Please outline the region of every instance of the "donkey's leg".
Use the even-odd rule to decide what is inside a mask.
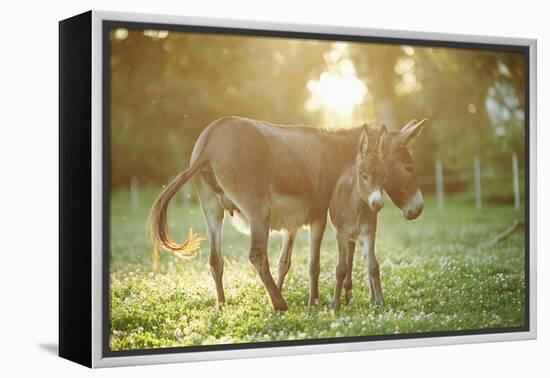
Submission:
[[[374,284],[372,279],[369,274],[368,281],[369,279],[369,290],[371,298],[371,299],[374,303],[375,299],[374,288]]]
[[[274,281],[269,268],[269,263],[267,253],[267,248],[269,233],[269,216],[259,217],[256,213],[254,217],[248,217],[251,230],[251,244],[249,257],[251,262],[254,266],[260,277],[269,295],[272,305],[275,310],[286,311],[288,307],[286,302],[282,296]]]
[[[195,182],[199,196],[202,211],[206,220],[211,249],[209,261],[211,273],[215,281],[217,297],[217,305],[220,309],[225,303],[225,298],[222,280],[224,263],[221,251],[221,237],[224,214],[224,209],[221,207],[215,194],[205,182],[198,178]]]
[[[347,266],[347,271],[345,279],[343,284],[345,291],[345,296],[346,304],[350,304],[349,303],[352,297],[352,277],[353,263],[355,248],[355,241],[350,240],[348,244],[347,259],[346,258]]]
[[[380,280],[380,276],[379,265],[376,258],[375,251],[376,223],[371,227],[369,227],[368,233],[368,237],[364,244],[364,248],[366,248],[367,261],[370,287],[371,295],[373,298],[376,305],[383,306],[384,302]]]
[[[292,230],[284,230],[283,235],[282,246],[278,266],[278,271],[277,286],[280,291],[282,291],[282,286],[284,282],[285,277],[289,270],[291,265],[291,260],[293,248],[294,243],[297,231],[296,229]]]
[[[333,300],[333,306],[335,311],[339,309],[340,305],[340,301],[342,285],[346,276],[347,272],[347,265],[348,243],[349,240],[347,236],[342,233],[337,233],[338,253],[338,259],[335,271],[336,275],[336,282],[334,295]]]
[[[208,211],[212,213],[207,216],[208,230],[211,247],[210,257],[209,258],[210,270],[215,282],[217,295],[217,305],[220,309],[225,303],[225,298],[222,280],[223,274],[224,263],[221,251],[221,237],[224,214],[223,208],[219,207]]]
[[[314,221],[310,224],[310,259],[309,263],[310,287],[310,291],[309,306],[317,305],[319,296],[318,285],[320,270],[320,249],[323,235],[326,227],[327,218],[325,214],[322,218]]]

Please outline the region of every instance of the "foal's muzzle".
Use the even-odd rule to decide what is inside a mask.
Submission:
[[[383,205],[384,205],[383,201],[383,197],[381,192],[380,190],[376,190],[370,194],[367,201],[370,209],[374,212],[377,212],[382,209]]]

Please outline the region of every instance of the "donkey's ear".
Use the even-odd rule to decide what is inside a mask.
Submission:
[[[389,147],[388,137],[388,133],[387,129],[385,125],[382,125],[381,127],[378,146],[379,148],[379,153],[383,155],[384,156],[388,153]]]
[[[402,127],[401,132],[404,132],[405,131],[412,126],[416,124],[417,124],[417,120],[416,119],[412,119],[414,120],[409,121],[406,125]]]
[[[426,118],[412,125],[407,125],[401,130],[399,138],[404,145],[410,145],[414,140],[420,134],[422,130],[427,124],[429,120]]]
[[[364,157],[367,153],[368,145],[368,128],[367,124],[366,124],[362,126],[359,141],[359,154]]]

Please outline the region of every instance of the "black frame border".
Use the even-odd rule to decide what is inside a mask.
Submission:
[[[92,178],[91,174],[92,140],[92,96],[91,92],[92,80],[92,12],[89,11],[60,21],[58,25],[59,37],[59,98],[59,140],[59,194],[59,246],[58,277],[59,311],[58,328],[59,356],[88,367],[92,367],[92,270],[90,264],[92,256],[91,239],[92,217]]]
[[[101,24],[102,30],[102,139],[102,176],[103,181],[102,257],[102,358],[115,357],[219,351],[229,350],[269,348],[376,341],[479,335],[505,333],[530,332],[530,168],[530,95],[531,85],[530,46],[492,43],[447,41],[424,39],[369,36],[360,35],[239,28],[189,25],[164,23],[103,20]],[[109,277],[110,269],[110,119],[110,46],[109,31],[113,28],[124,28],[132,30],[141,30],[148,29],[181,32],[242,36],[352,42],[420,46],[521,53],[524,57],[525,81],[525,133],[524,148],[525,154],[524,165],[525,179],[524,198],[525,244],[524,270],[525,278],[525,293],[524,326],[516,327],[427,332],[400,334],[358,336],[296,340],[175,347],[112,351],[109,346],[110,332],[110,281]]]

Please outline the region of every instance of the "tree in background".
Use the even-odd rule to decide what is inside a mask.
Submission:
[[[271,38],[253,38],[193,33],[171,33],[160,31],[132,31],[117,29],[111,33],[111,121],[112,187],[127,187],[132,176],[144,183],[163,184],[187,165],[194,143],[203,129],[211,122],[223,116],[236,115],[283,123],[313,123],[315,116],[304,108],[307,95],[306,85],[311,71],[323,66],[322,53],[329,45],[316,42]]]

